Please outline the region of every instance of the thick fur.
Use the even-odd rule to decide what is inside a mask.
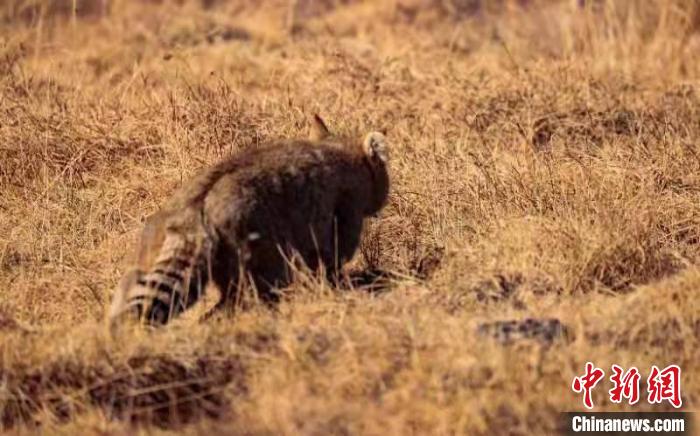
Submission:
[[[236,298],[243,284],[252,284],[263,300],[275,301],[274,289],[287,285],[291,278],[290,262],[300,260],[313,271],[323,266],[328,274],[335,274],[353,255],[358,247],[364,219],[377,213],[386,203],[389,190],[386,141],[381,133],[372,132],[361,141],[331,136],[321,118],[316,117],[309,140],[278,141],[245,151],[204,171],[182,187],[146,224],[139,249],[137,269],[125,275],[116,292],[109,315],[112,321],[131,309],[149,323],[164,323],[196,302],[202,294],[205,285],[212,280],[222,293],[221,306]]]

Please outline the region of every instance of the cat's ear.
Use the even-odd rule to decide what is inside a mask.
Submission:
[[[331,136],[331,134],[324,121],[318,114],[314,114],[314,115],[311,121],[311,126],[309,135],[309,139],[315,141],[319,141],[327,138]]]
[[[377,159],[384,163],[387,163],[389,153],[386,138],[382,133],[374,131],[367,134],[363,142],[363,149],[366,155],[371,159]]]

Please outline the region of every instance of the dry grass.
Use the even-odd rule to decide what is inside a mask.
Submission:
[[[130,2],[11,0],[0,5],[0,299],[0,427],[11,432],[43,431],[58,434],[131,433],[134,425],[144,431],[252,434],[518,434],[554,432],[559,411],[583,409],[569,385],[589,359],[608,371],[611,363],[640,367],[645,377],[651,364],[682,366],[684,408],[694,410],[700,401],[700,267],[700,2],[693,0],[591,2],[581,11],[571,2],[397,0],[393,2],[325,1],[269,2],[263,8],[252,1]],[[296,283],[276,310],[256,306],[235,316],[221,315],[204,323],[178,322],[160,331],[128,331],[109,338],[101,320],[113,286],[126,267],[142,221],[197,168],[268,138],[305,135],[308,114],[317,111],[345,134],[384,128],[392,143],[393,190],[389,207],[367,227],[361,253],[351,266],[360,281],[380,276],[382,283],[373,289],[336,290],[310,276]],[[550,343],[531,339],[505,345],[483,334],[483,323],[531,318],[557,319],[570,335]],[[607,400],[606,388],[598,387],[594,398],[603,410],[622,410]]]

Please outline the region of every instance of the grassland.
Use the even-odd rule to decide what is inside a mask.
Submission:
[[[651,365],[681,365],[683,410],[695,410],[700,402],[700,7],[698,0],[589,2],[582,10],[574,2],[440,1],[435,0],[258,2],[248,1],[112,2],[8,0],[0,8],[0,428],[12,433],[93,434],[169,433],[292,434],[553,434],[559,411],[582,410],[581,398],[570,390],[571,382],[589,360],[609,372],[611,363],[638,367],[645,378]],[[309,114],[319,112],[336,131],[353,135],[380,128],[390,138],[393,187],[389,206],[365,228],[363,246],[349,270],[388,272],[380,289],[337,290],[312,276],[301,276],[275,310],[259,307],[201,322],[183,320],[158,331],[134,330],[112,337],[104,329],[103,316],[115,283],[128,266],[144,219],[198,168],[271,138],[306,136]],[[531,317],[556,318],[570,329],[570,337],[548,344],[526,339],[507,346],[477,333],[482,323]],[[670,410],[668,405],[619,406],[609,402],[607,379],[593,393],[598,410]]]

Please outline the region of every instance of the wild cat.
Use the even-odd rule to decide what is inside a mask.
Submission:
[[[388,149],[383,133],[371,132],[361,140],[332,135],[321,118],[315,115],[310,139],[275,141],[240,153],[205,170],[184,186],[155,214],[147,220],[140,243],[136,268],[125,274],[115,292],[108,316],[112,322],[130,312],[150,324],[164,324],[196,303],[202,296],[207,285],[213,283],[222,295],[217,306],[222,307],[238,297],[243,286],[252,286],[263,301],[276,301],[276,290],[290,283],[293,261],[302,261],[311,271],[323,267],[328,275],[335,274],[354,254],[359,244],[364,219],[379,212],[387,201],[390,182],[387,169]]]

